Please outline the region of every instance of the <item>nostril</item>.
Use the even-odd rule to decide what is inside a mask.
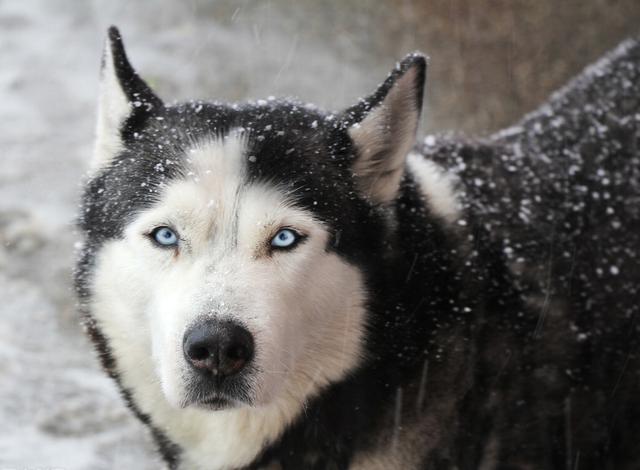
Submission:
[[[231,345],[225,352],[227,357],[232,360],[246,360],[250,355],[249,349],[243,345]]]
[[[226,346],[223,350],[220,358],[222,371],[226,375],[231,375],[236,373],[243,369],[248,362],[252,359],[253,353],[253,337],[246,329],[238,325],[229,325]]]
[[[190,359],[197,361],[201,361],[206,359],[209,357],[210,353],[209,349],[205,346],[199,345],[191,345],[188,349],[187,354]]]
[[[216,333],[216,330],[211,328],[206,325],[197,325],[189,330],[185,335],[183,341],[183,348],[185,359],[193,366],[198,369],[205,370],[211,370],[217,367],[218,361],[218,354],[220,343],[220,339]]]

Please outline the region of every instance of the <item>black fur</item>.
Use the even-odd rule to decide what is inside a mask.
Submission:
[[[593,71],[586,73],[512,131],[478,143],[443,136],[421,149],[424,154],[459,176],[464,216],[451,227],[432,211],[408,172],[392,207],[377,207],[359,194],[350,166],[358,155],[346,131],[384,98],[396,79],[411,66],[420,66],[419,83],[424,82],[424,58],[410,55],[373,96],[341,114],[331,115],[294,102],[272,101],[235,106],[198,102],[165,107],[129,66],[117,31],[109,30],[120,80],[128,86],[127,96],[152,104],[137,108],[121,129],[127,148],[86,185],[81,222],[87,243],[78,267],[77,286],[82,300],[89,298],[93,253],[107,240],[119,237],[132,214],[154,202],[161,185],[184,174],[183,153],[194,142],[241,127],[249,134],[248,181],[260,180],[288,188],[298,203],[325,222],[334,236],[328,246],[363,271],[370,294],[366,361],[345,380],[329,387],[309,403],[295,422],[247,468],[254,469],[276,460],[285,469],[346,469],[357,453],[373,451],[390,443],[400,428],[429,419],[423,450],[422,469],[473,469],[489,459],[490,442],[497,441],[494,469],[537,468],[636,469],[640,458],[635,441],[639,431],[638,347],[640,195],[640,75],[640,43],[630,42]],[[127,390],[123,395],[138,417],[151,428],[166,460],[175,469],[181,451],[153,426],[153,417],[141,415]],[[86,311],[85,321],[107,370],[119,380],[108,343]],[[421,84],[415,105],[422,102]]]

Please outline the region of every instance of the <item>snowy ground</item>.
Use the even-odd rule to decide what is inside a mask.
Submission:
[[[99,58],[103,37],[109,23],[120,26],[133,63],[166,100],[195,97],[231,100],[291,94],[330,108],[342,107],[383,79],[396,58],[394,49],[381,46],[374,21],[384,21],[386,7],[379,6],[372,21],[359,7],[323,8],[326,3],[303,0],[304,8],[289,8],[281,1],[253,4],[247,1],[124,2],[56,0],[0,1],[0,289],[0,422],[0,469],[158,469],[151,443],[142,427],[125,409],[112,383],[100,372],[92,351],[79,328],[71,285],[74,240],[73,220],[82,178],[91,152]],[[401,46],[407,51],[416,47],[409,43]]]

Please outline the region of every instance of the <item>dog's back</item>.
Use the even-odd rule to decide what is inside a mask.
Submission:
[[[484,142],[464,143],[457,139],[428,140],[423,154],[453,171],[463,183],[463,198],[478,245],[487,249],[480,263],[497,266],[486,270],[497,278],[492,294],[496,311],[486,310],[488,330],[478,338],[485,355],[478,365],[475,384],[494,389],[487,420],[496,426],[489,446],[496,462],[530,468],[637,468],[640,453],[634,440],[640,430],[638,345],[639,341],[640,279],[640,107],[640,42],[628,41],[552,97],[550,102],[515,126]],[[521,351],[509,349],[510,340],[520,347]]]

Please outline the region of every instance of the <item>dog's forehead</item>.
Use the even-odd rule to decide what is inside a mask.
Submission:
[[[267,181],[281,185],[300,186],[300,180],[310,180],[330,177],[334,180],[339,177],[338,164],[340,152],[348,150],[346,145],[342,146],[336,145],[335,135],[340,133],[333,117],[314,109],[290,102],[265,101],[259,104],[228,105],[194,102],[165,108],[160,114],[138,124],[139,130],[132,132],[125,148],[143,163],[145,159],[156,159],[156,168],[175,165],[182,171],[174,172],[173,176],[182,176],[193,169],[194,159],[199,166],[207,160],[206,152],[200,151],[214,142],[237,141],[242,145],[218,146],[219,151],[211,152],[220,162],[226,158],[245,168],[244,176],[251,181],[258,180]],[[230,163],[221,166],[214,164],[210,171],[229,167]],[[168,175],[156,175],[159,180]]]
[[[257,186],[275,188],[297,207],[308,211],[328,227],[349,226],[349,221],[364,217],[368,210],[365,204],[358,198],[348,160],[352,148],[347,133],[342,130],[332,116],[294,103],[270,102],[237,106],[194,102],[165,108],[143,120],[124,123],[123,133],[126,137],[122,152],[90,182],[85,194],[85,211],[82,222],[83,227],[92,227],[90,236],[97,240],[112,238],[121,234],[126,224],[138,213],[157,204],[165,195],[165,189],[177,182],[197,178],[206,182],[213,193],[235,187],[243,188]]]
[[[194,142],[183,157],[181,177],[169,181],[162,185],[160,198],[154,208],[171,212],[171,216],[191,218],[216,217],[218,224],[234,225],[240,211],[246,213],[247,206],[254,208],[253,216],[272,217],[295,205],[295,191],[287,185],[251,176],[251,168],[256,162],[255,156],[249,154],[249,136],[243,128],[233,128],[225,135],[216,135]]]

